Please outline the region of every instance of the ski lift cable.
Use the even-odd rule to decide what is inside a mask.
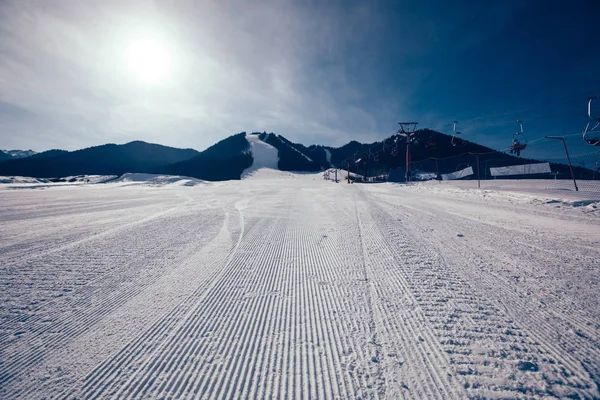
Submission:
[[[366,156],[376,156],[383,151],[383,147],[387,144],[384,143],[391,137],[385,137],[381,142],[377,142],[373,144],[363,151],[361,152],[357,152],[354,156],[350,157],[343,161],[343,164],[347,164],[348,161],[355,160],[358,158],[363,158]],[[376,151],[372,150],[378,146],[382,148]],[[389,136],[393,136],[399,132],[395,131]],[[394,147],[397,143],[390,146]]]
[[[521,117],[520,119],[525,122],[529,122],[534,121],[543,120],[566,116],[571,117],[575,117],[580,116],[580,113],[575,113],[571,111],[567,113],[553,113],[549,115],[535,116],[528,117],[530,116]],[[514,123],[514,119],[513,118],[509,119],[505,119],[498,121],[493,121],[495,122],[486,126],[487,127],[497,126],[497,127],[506,125]],[[473,119],[469,120],[462,120],[459,122],[464,123],[462,122],[468,123],[473,121]],[[453,128],[454,123],[450,123],[443,125],[449,127]],[[464,135],[464,131],[460,133]]]
[[[526,117],[520,119],[525,122],[529,122],[550,119],[559,117],[563,116],[576,117],[580,115],[579,113],[568,112],[570,113],[556,113],[549,115]],[[504,119],[499,121],[495,121],[486,125],[486,128],[495,127],[499,127],[514,123],[514,119]],[[453,127],[453,123],[449,123],[441,126],[448,126],[448,129],[443,128],[442,131],[450,131],[450,133],[445,133],[448,135],[453,135],[452,131]],[[462,122],[469,122],[469,120],[459,121]],[[466,135],[464,132],[460,132],[463,136]]]
[[[536,106],[519,109],[509,110],[503,112],[493,113],[467,119],[462,119],[462,122],[468,123],[481,120],[519,113],[523,113],[535,110],[544,109],[548,109],[552,106],[563,105],[563,104],[574,103],[580,101],[581,97],[585,96],[586,97],[596,95],[600,92],[600,89],[592,91],[576,94],[569,95],[561,97],[559,100]]]
[[[504,112],[494,113],[462,120],[462,122],[469,123],[475,122],[487,119],[499,117],[512,114],[529,112],[535,110],[545,110],[559,105],[580,102],[582,96],[596,95],[595,98],[599,98],[598,94],[600,90],[596,90],[594,91],[570,95],[565,96],[554,102],[547,103],[537,106],[520,109],[510,110]],[[554,112],[549,115],[523,118],[527,121],[554,118],[560,116],[577,116],[571,112],[567,113]],[[513,122],[513,118],[501,121],[496,121],[495,125],[504,125]],[[454,124],[445,124],[441,126],[450,126]]]
[[[597,154],[597,151],[593,151],[591,152],[578,154],[576,155],[570,155],[570,158],[574,159],[576,158],[593,155]],[[545,157],[542,159],[546,160],[563,159],[564,159],[567,157],[564,155],[561,156],[553,157]]]

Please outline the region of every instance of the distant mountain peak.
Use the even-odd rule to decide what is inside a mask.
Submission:
[[[38,154],[36,152],[30,149],[31,150],[21,150],[15,149],[13,150],[0,150],[6,155],[10,156],[10,159],[17,159],[29,157],[33,155]]]

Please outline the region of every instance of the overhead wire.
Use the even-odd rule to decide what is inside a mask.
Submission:
[[[575,103],[581,100],[582,97],[589,97],[600,93],[600,89],[597,90],[584,92],[583,93],[573,94],[561,97],[558,101],[555,101],[536,106],[531,106],[519,109],[509,110],[501,112],[484,115],[467,119],[460,120],[461,123],[466,123],[478,121],[491,118],[495,118],[503,116],[508,115],[527,112],[535,110],[543,109],[547,109],[554,106],[571,103]]]

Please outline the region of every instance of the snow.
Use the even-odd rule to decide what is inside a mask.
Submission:
[[[110,175],[80,175],[76,176],[71,176],[60,178],[61,182],[54,182],[49,179],[17,176],[0,176],[0,188],[39,188],[43,187],[68,186],[87,184],[92,184],[101,183],[115,179],[118,176]]]
[[[311,176],[313,180],[319,179],[323,179],[321,173],[310,172],[302,171],[285,171],[277,170],[269,168],[262,168],[247,176],[245,179],[260,180],[287,179],[285,180],[309,179]]]
[[[109,175],[87,175],[71,176],[60,178],[60,182],[54,182],[50,180],[41,178],[21,177],[4,177],[0,176],[0,183],[4,184],[0,188],[17,189],[29,189],[72,186],[77,186],[93,184],[108,183],[117,184],[121,186],[141,185],[154,186],[174,185],[179,186],[195,186],[201,184],[208,184],[208,182],[193,178],[181,176],[139,173],[126,173],[121,176]]]
[[[46,190],[0,190],[0,392],[2,399],[59,398],[406,398],[425,399],[492,398],[599,398],[600,364],[600,203],[591,197],[586,200],[539,186],[537,193],[501,188],[479,190],[456,183],[426,182],[412,185],[335,183],[323,180],[321,174],[300,174],[257,168],[249,179],[183,187],[168,180],[158,185],[125,183],[151,181],[134,176],[99,185],[48,186]]]
[[[35,151],[31,150],[4,150],[0,149],[0,151],[4,152],[4,153],[9,155],[14,159],[23,158],[31,156],[37,154]]]
[[[253,175],[258,171],[265,168],[276,170],[278,169],[279,155],[277,149],[269,144],[260,140],[259,135],[254,134],[246,134],[246,138],[250,146],[250,150],[253,157],[253,164],[248,168],[243,171],[241,175],[242,179],[246,178]]]
[[[575,191],[573,180],[555,179],[542,179],[538,180],[530,179],[526,180],[506,179],[495,179],[493,180],[482,180],[480,184],[482,190],[491,190],[526,194],[549,200],[555,199],[573,201],[590,200],[600,200],[600,181],[584,180],[577,181],[578,191]],[[463,181],[442,182],[442,185],[449,185],[466,189],[471,188],[477,188],[477,180],[467,180]],[[438,182],[429,182],[425,185],[438,185]]]
[[[207,182],[194,178],[181,176],[153,174],[139,173],[127,173],[111,182],[112,183],[117,183],[123,185],[142,185],[161,186],[168,185],[191,186],[195,186],[199,184],[206,184]]]
[[[113,175],[79,175],[77,176],[70,176],[62,178],[68,183],[90,183],[88,184],[103,183],[112,180],[119,176]]]
[[[13,184],[18,183],[16,184],[22,183],[31,184],[36,183],[34,184],[41,183],[51,183],[47,179],[41,178],[26,177],[18,176],[0,176],[0,184]]]
[[[326,148],[324,148],[324,149],[326,156],[326,160],[330,167],[333,167],[333,164],[331,162],[331,158],[332,156],[330,150]]]

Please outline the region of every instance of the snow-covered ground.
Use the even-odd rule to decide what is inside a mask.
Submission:
[[[413,185],[332,183],[318,174],[302,175],[264,169],[244,180],[201,185],[124,185],[118,182],[97,185],[48,187],[43,190],[0,190],[0,399],[75,398],[404,398],[427,399],[493,398],[600,398],[600,204],[591,201],[582,205],[547,196],[496,190],[479,190],[435,183]]]
[[[43,178],[39,178],[16,176],[0,176],[0,184],[5,188],[14,186],[4,186],[7,185],[17,185],[27,187],[38,187],[41,185],[49,185],[53,186],[64,185],[73,185],[102,183],[117,178],[117,176],[111,175],[81,175],[79,176],[72,176],[60,178],[60,182],[54,182],[51,180]]]
[[[529,179],[525,180],[509,179],[500,179],[496,180],[481,180],[480,185],[481,190],[508,191],[538,196],[542,198],[580,200],[600,200],[600,180],[577,180],[577,190],[576,192],[573,180],[563,179],[554,180],[552,179]],[[463,188],[477,188],[478,184],[477,180],[454,180],[452,181],[430,181],[426,183],[430,185],[443,184]]]
[[[139,173],[127,173],[109,182],[112,183],[118,183],[122,185],[147,185],[158,186],[171,185],[194,186],[201,184],[207,184],[207,182],[198,179],[182,176],[166,175]]]

